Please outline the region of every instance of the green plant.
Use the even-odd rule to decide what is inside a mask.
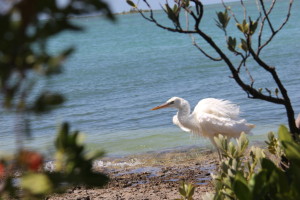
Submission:
[[[110,19],[114,18],[107,4],[98,0],[71,0],[61,7],[57,1],[49,0],[20,0],[22,1],[4,2],[9,9],[0,13],[0,24],[1,28],[0,35],[0,93],[4,97],[0,99],[1,104],[6,108],[21,111],[29,111],[40,112],[47,111],[55,105],[61,104],[64,99],[62,94],[52,91],[39,91],[33,104],[29,103],[31,92],[35,85],[36,80],[36,76],[50,77],[59,73],[62,71],[62,63],[73,51],[74,47],[69,47],[54,55],[48,52],[47,45],[50,38],[64,31],[82,31],[83,28],[72,22],[69,17],[101,11]]]
[[[103,156],[103,152],[87,152],[84,145],[80,139],[80,133],[77,131],[70,133],[68,123],[63,123],[59,130],[55,144],[56,148],[56,157],[53,172],[45,171],[42,169],[43,165],[43,156],[37,152],[22,150],[15,157],[5,161],[0,162],[0,178],[3,182],[3,187],[0,187],[0,199],[7,199],[11,198],[20,199],[39,199],[44,198],[48,195],[55,192],[63,192],[72,186],[75,186],[81,184],[90,187],[100,187],[106,184],[109,180],[107,176],[101,173],[94,172],[92,168],[93,160],[102,156]],[[21,175],[17,177],[14,175],[16,168]],[[13,184],[13,180],[17,179],[19,180],[19,185]]]
[[[251,179],[255,173],[256,168],[260,166],[260,160],[265,157],[263,150],[257,147],[251,147],[247,161],[246,156],[246,152],[249,142],[249,141],[243,132],[237,142],[236,146],[233,142],[228,142],[227,138],[219,134],[218,138],[215,137],[215,141],[217,145],[220,150],[223,157],[220,164],[220,168],[216,175],[213,175],[214,182],[216,191],[215,199],[232,199],[236,198],[235,188],[240,186],[240,184],[236,184],[235,180],[242,181],[247,181]]]
[[[7,1],[0,3],[7,9],[1,9],[0,16],[0,100],[1,106],[9,112],[13,113],[26,122],[23,132],[12,133],[20,137],[31,134],[28,128],[29,120],[25,118],[30,114],[35,113],[43,113],[51,110],[65,101],[65,97],[61,93],[54,91],[46,91],[43,86],[47,86],[47,81],[40,84],[40,77],[49,78],[61,72],[63,62],[75,49],[71,47],[64,49],[59,53],[49,53],[47,46],[49,39],[65,31],[81,31],[84,29],[71,21],[71,17],[81,15],[97,12],[100,12],[111,20],[115,20],[107,4],[101,0],[70,0],[60,5],[59,1],[49,0],[20,0],[18,1]],[[61,128],[56,143],[56,167],[54,172],[43,171],[44,158],[39,152],[24,150],[20,144],[17,148],[17,152],[12,156],[0,157],[0,199],[40,199],[54,192],[64,191],[66,187],[78,184],[83,184],[87,186],[102,186],[109,180],[105,175],[97,173],[92,170],[92,161],[97,157],[103,155],[103,152],[97,152],[94,154],[86,154],[84,145],[80,141],[79,132],[69,133],[68,124],[64,123]],[[20,175],[16,177],[15,172]]]
[[[181,182],[179,188],[179,192],[181,196],[181,198],[179,199],[175,199],[178,200],[193,200],[193,197],[195,190],[196,187],[193,185],[189,183]]]
[[[285,199],[289,200],[296,199],[300,199],[300,192],[298,189],[300,182],[300,148],[299,144],[295,142],[289,133],[287,128],[281,125],[278,131],[279,139],[275,138],[273,133],[269,133],[268,150],[280,160],[283,155],[289,160],[289,166],[283,169],[273,161],[265,156],[264,152],[261,148],[255,147],[251,147],[249,156],[245,155],[245,150],[248,144],[248,141],[243,133],[235,145],[228,143],[227,139],[222,136],[215,138],[218,146],[222,151],[223,159],[220,166],[220,170],[213,177],[215,184],[215,189],[216,193],[214,199],[239,199],[243,200],[266,199]]]

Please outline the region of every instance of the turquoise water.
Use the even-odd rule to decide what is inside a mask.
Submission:
[[[119,15],[117,23],[112,23],[100,17],[73,19],[75,23],[82,25],[87,28],[83,34],[69,32],[52,39],[49,46],[49,50],[55,53],[66,47],[73,45],[78,49],[65,64],[64,73],[47,81],[40,80],[39,84],[46,89],[55,89],[64,93],[68,100],[61,108],[44,115],[31,115],[32,139],[23,141],[26,146],[45,150],[51,149],[56,128],[59,123],[65,121],[70,122],[73,130],[78,129],[85,133],[86,141],[91,148],[105,149],[108,155],[120,155],[193,146],[200,146],[205,147],[210,145],[208,140],[195,137],[183,132],[172,124],[172,116],[176,114],[176,110],[164,110],[150,111],[151,108],[164,102],[171,97],[176,96],[185,98],[194,107],[200,99],[210,97],[228,99],[240,105],[243,117],[257,126],[253,131],[255,135],[250,140],[263,140],[267,132],[271,130],[276,130],[279,124],[286,123],[285,111],[283,107],[262,101],[248,99],[246,94],[237,86],[233,79],[229,78],[230,73],[223,62],[212,62],[205,57],[193,46],[188,36],[164,31],[147,22],[137,14]],[[299,72],[300,54],[300,28],[299,17],[300,2],[296,1],[291,18],[284,30],[277,35],[271,46],[266,49],[262,54],[269,64],[277,67],[280,77],[288,90],[296,112],[300,112]],[[17,116],[7,113],[1,112],[0,117],[1,128],[0,133],[0,151],[13,151],[15,147],[15,120]],[[206,15],[202,22],[204,29],[215,38],[218,43],[223,44],[224,38],[221,31],[214,26],[215,11],[223,10],[222,5],[207,5],[206,10]],[[254,63],[250,63],[249,67],[255,80],[255,88],[275,88],[272,78],[261,71]],[[284,15],[287,1],[280,1],[273,16],[275,22],[281,22]],[[167,17],[159,11],[155,13],[158,19],[168,24]],[[256,6],[250,1],[250,13]],[[231,3],[232,9],[237,8],[238,3]],[[204,48],[211,52],[207,45],[202,42]],[[230,27],[235,30],[233,21]]]

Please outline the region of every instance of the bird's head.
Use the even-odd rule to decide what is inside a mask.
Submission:
[[[181,106],[181,102],[182,104],[183,99],[178,97],[173,97],[171,98],[165,103],[161,105],[155,107],[150,110],[155,110],[165,108],[180,108]]]

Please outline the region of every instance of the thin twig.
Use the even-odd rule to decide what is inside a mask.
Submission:
[[[263,0],[260,0],[260,1],[264,15],[265,16],[271,30],[274,35],[274,31],[275,32],[272,24],[269,18],[269,14],[271,13],[267,13],[266,8],[265,10],[265,6]]]
[[[285,19],[281,25],[277,30],[273,30],[272,33],[272,34],[269,38],[263,45],[259,46],[257,53],[258,56],[260,52],[260,51],[271,42],[271,41],[278,32],[285,26],[288,21],[290,17],[292,5],[293,4],[293,0],[290,0],[289,6],[286,18]],[[263,0],[259,0],[261,1]]]
[[[243,58],[242,59],[237,69],[238,73],[239,73],[242,66],[245,65],[246,62],[250,55],[251,54],[246,54],[245,57],[242,53],[238,52],[237,51],[238,55],[239,55]]]
[[[240,0],[240,2],[243,8],[244,12],[244,20],[246,20],[247,15],[247,11],[245,6],[243,0]]]
[[[204,11],[203,9],[203,5],[201,1],[197,0],[190,0],[195,3],[197,13],[198,17],[194,17],[195,21],[195,29],[198,29],[200,25],[200,23],[202,19]]]
[[[201,51],[201,54],[202,52],[205,56],[214,61],[220,61],[223,59],[221,58],[215,58],[211,56],[207,53],[196,43],[195,39],[191,33],[190,36],[192,40],[192,44],[200,51]]]
[[[157,22],[154,17],[153,11],[151,7],[147,1],[148,0],[143,0],[146,4],[148,7],[150,11],[150,16],[148,17],[141,11],[143,10],[137,9],[137,10],[141,15],[143,18],[153,23],[157,26],[163,29],[167,30],[171,32],[176,32],[186,34],[190,34],[197,33],[197,31],[184,30],[180,29],[176,29],[168,27],[165,26]]]
[[[263,31],[264,26],[266,19],[266,15],[264,15],[264,18],[263,16],[262,20],[259,33],[258,38],[258,47],[262,46],[261,45],[261,39]],[[267,13],[267,16],[268,14],[269,16],[272,11],[275,5],[276,1],[277,0],[273,0],[269,9]],[[260,4],[257,3],[258,10],[261,18],[262,14],[262,13],[260,9],[260,5],[259,7]]]
[[[231,8],[226,5],[224,1],[225,0],[221,0],[223,5],[226,10],[230,10],[229,11],[231,15],[234,19],[236,23],[240,23],[239,22],[234,13],[231,9]]]
[[[253,87],[254,81],[254,79],[249,70],[246,64],[246,61],[244,64],[245,70],[249,77],[251,82],[251,87]]]

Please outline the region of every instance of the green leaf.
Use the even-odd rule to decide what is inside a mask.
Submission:
[[[276,168],[277,168],[273,162],[268,159],[264,158],[263,157],[261,164],[263,169],[265,169],[269,172],[273,171],[271,170],[276,170]]]
[[[257,27],[258,23],[257,21],[255,22],[253,22],[251,23],[250,34],[253,35]]]
[[[179,190],[180,194],[185,197],[186,195],[186,190],[185,192],[184,188],[180,187]]]
[[[184,5],[185,7],[189,7],[190,1],[191,0],[183,0]]]
[[[228,153],[231,157],[235,157],[236,149],[232,142],[230,142],[228,146]]]
[[[48,194],[52,191],[53,187],[52,183],[46,175],[41,173],[30,173],[21,177],[20,185],[22,189],[26,190],[32,194],[35,195],[44,195]]]
[[[286,141],[291,142],[293,141],[293,139],[290,133],[287,128],[283,125],[282,125],[279,127],[278,134],[279,139],[282,143],[282,141]]]
[[[180,7],[177,6],[177,4],[174,4],[173,9],[173,11],[176,15],[178,12]]]
[[[266,175],[266,170],[261,170],[261,171],[254,175],[254,176],[249,182],[250,187],[252,187],[252,193],[254,197],[264,197],[267,191],[267,180],[268,182]]]
[[[261,165],[263,170],[265,170],[266,174],[266,178],[267,182],[266,184],[270,189],[270,195],[273,196],[277,193],[281,193],[286,192],[289,190],[289,182],[285,173],[274,164],[271,160],[264,158],[262,159],[262,163]]]
[[[248,47],[247,42],[243,39],[241,37],[241,44],[240,42],[239,48],[240,48],[246,52],[248,51]]]
[[[136,3],[134,3],[130,0],[126,0],[127,4],[134,8],[138,8],[137,7],[135,4]]]
[[[194,186],[190,184],[189,192],[188,193],[188,197],[191,198],[192,198],[193,194],[194,195],[195,190],[196,186],[195,188]]]
[[[275,90],[275,95],[278,96],[279,91],[277,87]]]
[[[36,100],[32,109],[33,111],[38,112],[45,112],[51,110],[51,107],[52,109],[54,105],[55,106],[62,104],[65,100],[62,94],[51,92],[43,92]]]
[[[238,148],[240,156],[242,156],[247,147],[248,147],[249,141],[245,133],[243,131],[239,138],[238,143]]]
[[[237,23],[236,25],[237,27],[242,33],[247,34],[249,33],[249,25],[246,21],[245,19],[244,19],[242,24]]]
[[[68,123],[64,123],[60,125],[55,143],[57,149],[60,150],[64,150],[66,147],[68,143],[69,126],[69,124]]]
[[[257,18],[257,19],[254,23],[251,19],[250,17],[250,35],[253,35],[255,32],[257,28],[259,18]]]
[[[175,26],[179,26],[179,21],[178,16],[180,15],[178,15],[173,11],[168,4],[165,4],[165,8],[164,10],[167,14],[169,19],[173,22]],[[174,7],[175,9],[175,6]]]
[[[216,12],[218,18],[218,22],[217,20],[215,20],[217,24],[217,25],[220,29],[225,30],[230,20],[230,16],[229,18],[226,8],[224,12]]]
[[[191,184],[190,183],[188,184],[185,183],[185,189],[188,199],[192,198],[193,195],[195,190],[195,187]]]
[[[287,158],[292,161],[299,166],[300,166],[300,148],[299,144],[298,144],[294,142],[286,141],[282,141],[282,144],[284,148]]]
[[[225,21],[224,16],[222,12],[217,12],[218,19],[221,24],[223,25]]]
[[[227,46],[230,51],[235,52],[236,44],[236,38],[232,38],[230,35],[227,42]]]
[[[243,200],[250,200],[252,199],[252,195],[248,186],[246,179],[239,173],[238,173],[235,178],[234,182],[233,189],[238,199]]]
[[[237,23],[236,25],[238,29],[242,32],[245,32],[243,30],[243,26],[242,25]]]
[[[243,28],[243,32],[245,33],[248,33],[249,31],[249,24],[245,21],[247,20],[243,20],[243,26],[242,24]]]
[[[103,151],[92,151],[88,153],[87,153],[85,157],[87,160],[93,160],[104,156],[105,154],[105,152]]]

